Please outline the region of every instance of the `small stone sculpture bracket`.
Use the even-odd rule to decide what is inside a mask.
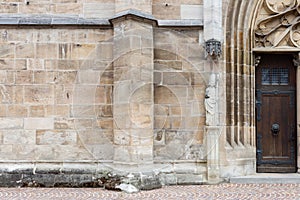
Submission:
[[[296,67],[300,66],[300,52],[299,55],[294,55],[293,63],[295,67]]]
[[[222,53],[221,42],[215,39],[210,39],[205,42],[205,46],[206,58],[209,54],[213,59],[215,59],[221,56]]]
[[[260,63],[261,59],[261,56],[256,56],[255,59],[255,67],[258,67]]]

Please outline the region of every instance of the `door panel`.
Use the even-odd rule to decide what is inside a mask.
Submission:
[[[295,97],[295,69],[292,60],[293,59],[292,55],[279,55],[261,55],[261,63],[256,70],[256,122],[257,144],[257,172],[295,172],[296,168],[296,155],[295,148],[296,144],[295,135],[296,114]]]

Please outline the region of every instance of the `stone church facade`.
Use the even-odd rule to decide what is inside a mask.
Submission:
[[[49,186],[64,184],[76,185],[95,181],[104,176],[134,177],[139,180],[149,180],[158,184],[188,184],[219,183],[231,177],[254,174],[258,172],[297,172],[300,165],[298,157],[300,126],[299,68],[300,36],[300,0],[213,0],[32,0],[4,0],[0,5],[0,157],[1,181],[3,185],[15,185],[35,182]]]

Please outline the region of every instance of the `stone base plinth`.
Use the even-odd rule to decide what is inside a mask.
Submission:
[[[218,183],[222,181],[220,178],[219,159],[219,147],[220,131],[220,127],[216,126],[209,126],[207,127],[206,128],[206,135],[207,155],[207,177],[208,183],[213,184]]]

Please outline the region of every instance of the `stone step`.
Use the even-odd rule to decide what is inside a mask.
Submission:
[[[264,183],[268,184],[277,183],[300,183],[300,174],[298,173],[286,173],[288,174],[282,173],[258,173],[254,175],[243,176],[239,177],[231,177],[229,180],[230,183],[241,183],[245,184],[250,183]]]

